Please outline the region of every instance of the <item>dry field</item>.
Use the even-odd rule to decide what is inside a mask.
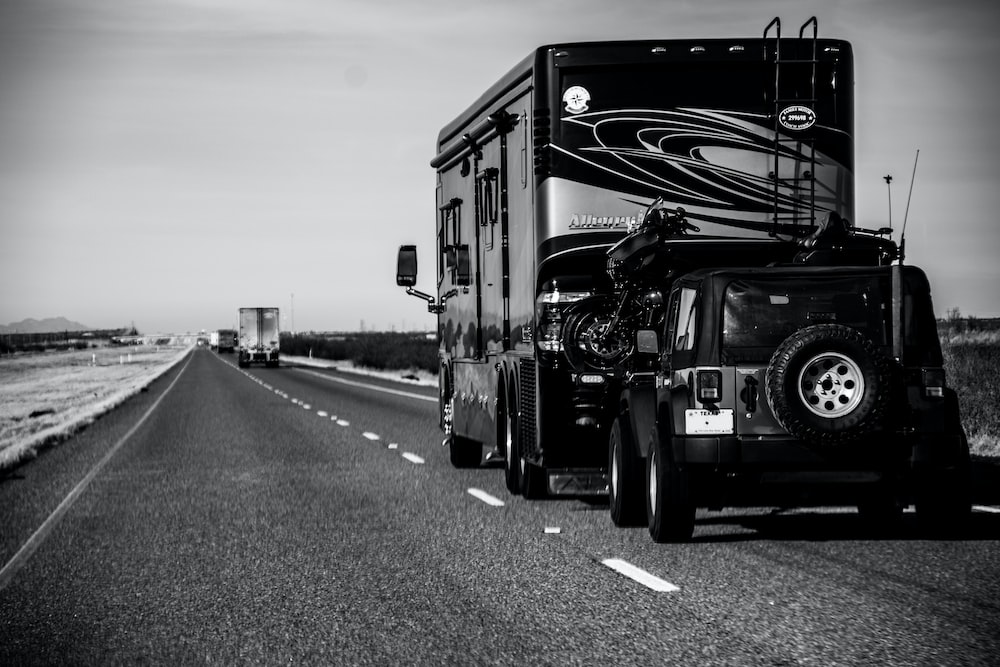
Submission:
[[[0,470],[33,455],[39,446],[63,439],[136,393],[178,361],[191,348],[179,345],[95,349],[0,357]],[[959,330],[943,326],[940,334],[949,384],[958,392],[964,423],[974,456],[1000,461],[1000,387],[993,379],[1000,370],[1000,332]],[[316,359],[285,357],[287,361],[319,365],[332,364],[346,371],[365,372],[346,361],[332,362]],[[409,371],[406,380],[436,385],[433,375]],[[398,379],[399,372],[387,373],[372,372]]]
[[[141,390],[185,355],[190,346],[170,345],[91,348],[87,350],[5,356],[0,359],[0,470],[34,455],[40,446],[64,439]]]
[[[995,381],[1000,368],[1000,330],[972,330],[950,327],[941,331],[941,341],[948,384],[955,389],[958,395],[963,424],[969,439],[972,455],[1000,461],[1000,385]]]

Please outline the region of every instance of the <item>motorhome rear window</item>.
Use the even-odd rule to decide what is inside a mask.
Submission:
[[[807,326],[826,323],[842,324],[859,330],[879,345],[888,345],[890,313],[886,311],[890,301],[882,296],[888,294],[888,283],[874,276],[836,278],[828,277],[814,278],[748,279],[732,281],[725,290],[722,341],[723,348],[760,349],[765,356],[791,334]]]

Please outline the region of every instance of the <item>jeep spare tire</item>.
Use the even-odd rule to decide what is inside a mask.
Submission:
[[[834,443],[851,441],[873,429],[884,418],[889,396],[890,368],[888,359],[870,339],[856,329],[836,324],[821,324],[803,328],[785,339],[773,354],[766,372],[765,389],[767,399],[774,415],[783,428],[796,437],[812,443]]]

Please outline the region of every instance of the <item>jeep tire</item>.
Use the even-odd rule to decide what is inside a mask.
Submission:
[[[859,500],[857,507],[864,529],[873,534],[894,534],[901,529],[903,516],[903,504],[899,499],[895,484],[889,481],[883,480],[865,491]]]
[[[653,540],[658,543],[687,541],[693,535],[695,508],[691,500],[688,472],[680,467],[674,462],[669,448],[663,446],[658,435],[654,435],[647,460],[646,502],[648,531]]]
[[[636,454],[626,416],[619,416],[614,421],[609,432],[609,463],[608,467],[610,512],[613,523],[621,527],[642,525],[646,517],[643,511],[643,499],[645,488],[643,476],[642,461]]]
[[[970,518],[972,506],[968,466],[962,465],[956,469],[922,474],[918,478],[915,494],[915,510],[920,531],[932,537],[947,537],[960,534],[967,525]]]
[[[766,397],[778,422],[793,436],[812,443],[837,443],[851,441],[872,430],[885,417],[890,393],[890,367],[888,359],[870,339],[856,329],[836,324],[823,324],[806,327],[796,332],[782,342],[772,356],[766,372],[765,385]]]

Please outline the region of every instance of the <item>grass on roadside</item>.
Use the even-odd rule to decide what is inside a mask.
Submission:
[[[177,361],[189,348],[185,346],[106,348],[9,356],[0,358],[0,470],[35,454],[37,448],[50,442],[63,439],[136,393]]]
[[[952,329],[946,329],[941,332],[941,341],[948,384],[955,389],[958,395],[963,424],[969,439],[970,449],[974,456],[986,457],[1000,460],[1000,387],[994,379],[1000,368],[1000,331],[956,331]]]

